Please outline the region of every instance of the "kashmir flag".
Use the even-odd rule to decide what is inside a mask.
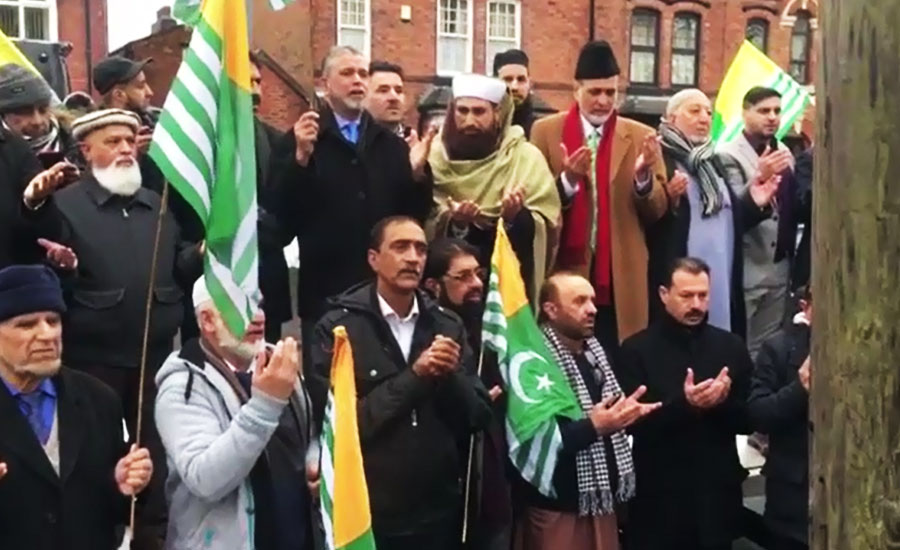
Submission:
[[[376,546],[371,526],[371,515],[357,422],[357,396],[355,384],[355,373],[351,347],[345,327],[339,326],[334,329],[334,348],[330,379],[331,383],[321,437],[322,448],[320,498],[327,550],[375,550]]]
[[[782,117],[781,126],[775,137],[780,139],[788,132],[793,124],[804,112],[811,99],[806,89],[751,43],[745,40],[728,70],[716,98],[712,132],[712,138],[715,143],[727,143],[739,136],[744,127],[742,115],[743,109],[743,97],[753,87],[762,86],[774,89],[782,94]]]
[[[251,95],[248,38],[244,0],[204,0],[202,12],[155,129],[149,153],[166,177],[197,213],[205,228],[206,248],[204,259],[204,277],[215,305],[233,334],[240,338],[259,305],[255,136]]]
[[[507,401],[506,431],[510,458],[522,475],[543,494],[549,497],[554,495],[552,480],[562,441],[556,418],[560,416],[577,419],[584,416],[575,396],[559,366],[555,362],[535,319],[527,298],[519,264],[502,224],[498,224],[496,239],[491,260],[491,272],[482,329],[483,344],[497,353],[500,371],[506,387]]]
[[[172,11],[173,16],[186,24],[192,26],[196,26],[201,16],[201,8],[203,0],[175,0]],[[296,0],[269,0],[270,6],[275,10],[279,10],[294,2]]]
[[[25,68],[40,76],[40,73],[25,55],[7,35],[0,29],[0,66],[11,63]]]

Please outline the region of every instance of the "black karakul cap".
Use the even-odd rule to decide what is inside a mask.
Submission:
[[[493,69],[494,75],[498,76],[500,69],[507,65],[522,65],[527,68],[529,65],[529,59],[526,53],[519,49],[509,49],[494,56]]]
[[[144,68],[147,64],[152,62],[152,57],[141,61],[137,61],[120,56],[111,56],[104,59],[97,64],[93,71],[93,80],[96,90],[101,94],[105,94],[111,90],[114,86],[128,82],[138,75]]]
[[[609,78],[620,74],[620,70],[614,53],[610,44],[604,40],[588,42],[581,50],[576,67],[575,76],[576,80],[598,79]]]

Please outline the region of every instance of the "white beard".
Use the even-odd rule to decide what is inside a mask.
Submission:
[[[221,348],[246,360],[253,360],[265,347],[264,339],[254,343],[239,341],[230,331],[221,319],[217,319],[216,335],[217,343]]]
[[[104,188],[114,195],[129,196],[135,195],[140,188],[142,183],[142,177],[138,163],[136,161],[128,166],[118,166],[114,163],[104,168],[92,167],[92,173],[99,184]]]
[[[604,125],[608,121],[611,116],[611,113],[606,115],[601,116],[588,114],[584,113],[584,118],[590,122],[596,129]]]

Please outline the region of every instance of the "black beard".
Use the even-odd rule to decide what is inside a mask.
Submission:
[[[499,132],[496,128],[488,132],[479,132],[475,134],[462,134],[455,125],[455,120],[452,110],[447,116],[442,133],[442,138],[449,160],[479,160],[487,157],[497,149]]]
[[[482,301],[464,300],[462,304],[456,304],[450,303],[447,297],[446,289],[442,289],[441,296],[439,300],[440,305],[456,313],[461,319],[470,339],[480,339],[480,335],[482,319],[484,308]]]

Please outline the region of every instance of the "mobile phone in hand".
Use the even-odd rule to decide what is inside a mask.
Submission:
[[[52,151],[45,151],[37,153],[37,157],[41,164],[44,169],[49,169],[58,163],[64,161],[65,158],[64,153],[60,152]]]

